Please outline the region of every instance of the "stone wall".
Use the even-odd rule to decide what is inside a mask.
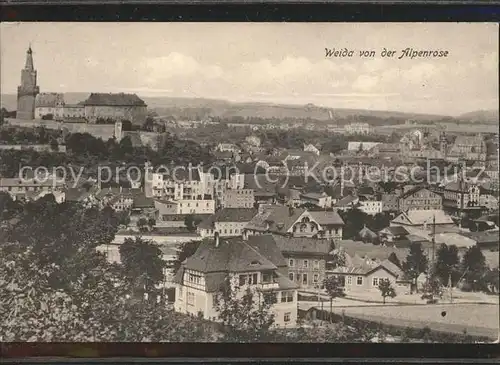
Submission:
[[[97,138],[100,138],[106,141],[110,138],[114,138],[114,124],[99,125],[83,123],[63,123],[51,120],[24,120],[8,118],[7,121],[8,125],[23,127],[43,127],[49,129],[60,129],[70,133],[88,133]]]
[[[6,118],[8,125],[33,128],[38,127],[42,127],[49,129],[61,129],[68,133],[88,133],[105,141],[115,136],[115,124],[99,124],[77,123],[63,123],[51,120],[23,120],[10,118]],[[134,145],[142,144],[144,146],[148,146],[154,149],[158,148],[160,134],[155,132],[137,131],[123,131],[122,137],[129,136],[134,141]]]

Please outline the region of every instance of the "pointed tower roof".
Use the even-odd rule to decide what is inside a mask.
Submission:
[[[26,60],[25,69],[30,71],[34,71],[34,67],[32,53],[31,45],[29,45],[29,47],[27,51]]]

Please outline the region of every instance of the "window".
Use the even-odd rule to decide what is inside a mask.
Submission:
[[[262,282],[267,283],[271,282],[272,280],[272,274],[268,273],[263,273],[262,276]]]
[[[372,286],[378,286],[379,284],[379,279],[377,278],[373,278],[372,282]]]
[[[281,301],[282,303],[287,302],[293,302],[294,298],[294,292],[292,291],[283,291],[281,294]]]
[[[248,277],[248,284],[257,284],[257,282],[258,274],[256,273],[252,274],[251,273]]]
[[[319,269],[319,260],[315,260],[314,263],[314,267],[315,269]]]
[[[295,262],[294,261],[293,259],[289,259],[289,265],[290,267],[294,267]]]
[[[188,292],[187,295],[187,304],[190,305],[194,305],[195,298],[195,294],[191,292]]]
[[[314,274],[313,279],[313,283],[317,284],[319,280],[319,274]]]
[[[304,268],[308,268],[309,267],[308,262],[308,260],[304,260],[303,262],[303,266]]]
[[[362,276],[358,276],[357,279],[357,285],[362,285],[363,283],[363,278]]]
[[[307,286],[308,280],[307,274],[303,274],[302,277],[302,282],[305,286],[306,284]]]
[[[294,281],[294,273],[292,272],[290,273],[289,274],[289,279],[292,281]]]
[[[348,285],[352,285],[352,278],[353,277],[349,276],[347,278],[347,283]]]
[[[290,320],[291,314],[290,312],[286,312],[285,314],[284,312],[284,322],[289,322]]]
[[[242,286],[246,284],[247,275],[240,275],[239,278],[239,286]]]

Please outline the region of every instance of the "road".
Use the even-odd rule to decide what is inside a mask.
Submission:
[[[496,340],[499,335],[499,306],[490,304],[432,304],[430,305],[393,305],[385,306],[381,305],[371,306],[333,306],[333,312],[339,314],[345,313],[345,315],[361,319],[379,322],[386,324],[406,327],[421,328],[428,326],[431,330],[455,333],[462,333],[465,329],[468,334],[476,336],[486,336]],[[299,302],[299,308],[306,309],[306,303]],[[324,302],[324,309],[329,311],[329,303]],[[310,306],[317,306],[317,303],[309,302]]]

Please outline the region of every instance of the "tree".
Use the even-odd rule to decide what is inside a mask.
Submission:
[[[148,230],[148,219],[141,217],[137,222],[137,226],[139,229],[139,231],[144,232]]]
[[[156,224],[156,220],[153,218],[149,218],[147,224],[150,230],[154,230],[152,229],[154,228]]]
[[[342,297],[345,296],[343,288],[344,288],[342,281],[338,276],[333,275],[326,278],[325,279],[323,285],[330,298],[330,322],[332,318],[333,304],[333,300],[338,297]]]
[[[443,293],[443,286],[439,278],[435,274],[431,274],[427,276],[427,278],[422,289],[423,294],[422,294],[421,298],[425,300],[429,303],[436,303],[437,299],[442,297]]]
[[[129,238],[125,239],[124,243],[119,248],[121,260],[126,278],[132,287],[135,293],[139,293],[141,296],[145,293],[151,294],[156,286],[164,281],[164,272],[165,262],[161,259],[162,253],[159,247],[152,242],[146,241],[139,237],[135,237],[135,241]]]
[[[485,274],[485,281],[488,285],[488,291],[494,293],[498,293],[499,289],[499,278],[500,274],[498,266],[497,268],[493,269],[488,269],[486,273]]]
[[[3,238],[4,242],[18,242],[20,248],[29,249],[34,252],[33,258],[40,267],[53,264],[58,268],[51,271],[50,282],[54,288],[64,289],[74,280],[100,263],[105,258],[95,251],[98,246],[111,243],[117,230],[118,222],[112,209],[106,209],[100,210],[96,208],[86,209],[79,204],[68,202],[58,204],[55,200],[52,194],[43,197],[34,202],[25,203],[21,212],[16,216],[17,222],[5,229]]]
[[[487,290],[487,283],[485,280],[485,274],[487,270],[486,261],[484,256],[479,247],[475,245],[469,248],[465,253],[462,258],[461,266],[461,270],[464,274],[464,279],[466,284],[474,291]]]
[[[64,290],[52,287],[50,278],[60,269],[57,264],[41,265],[36,258],[37,253],[30,248],[26,249],[18,243],[8,242],[0,245],[0,315],[0,341],[77,342],[162,341],[175,342],[186,341],[190,342],[214,340],[214,331],[202,321],[167,310],[164,306],[148,301],[128,299],[127,295],[130,290],[118,267],[101,260],[87,271],[79,273]],[[84,244],[80,240],[77,245]]]
[[[52,139],[52,141],[50,143],[50,147],[52,151],[58,151],[59,149],[59,145],[56,139]]]
[[[384,305],[386,301],[386,297],[394,298],[396,296],[396,292],[389,279],[381,279],[379,282],[378,288],[380,292],[383,299],[383,300]]]
[[[364,226],[365,222],[366,222],[370,219],[368,215],[357,208],[353,208],[346,211],[339,212],[342,219],[345,223],[343,230],[343,239],[351,239],[355,237],[358,233]]]
[[[195,232],[197,228],[197,227],[201,221],[201,219],[192,214],[188,214],[185,218],[184,223],[187,228],[190,232]]]
[[[154,118],[150,116],[148,116],[145,121],[142,127],[143,130],[148,131],[153,131],[154,129],[155,121],[154,123]]]
[[[392,193],[397,187],[397,183],[393,181],[382,181],[378,183],[379,185],[385,193]]]
[[[130,223],[130,217],[129,212],[125,211],[121,211],[123,212],[117,212],[116,214],[118,218],[118,223],[121,225],[128,227],[128,226]]]
[[[0,192],[0,222],[10,220],[22,211],[22,207],[18,202],[13,200],[10,194],[6,192]]]
[[[368,228],[376,232],[377,232],[389,226],[390,224],[391,219],[387,213],[377,213],[367,221],[367,224]]]
[[[244,291],[230,282],[227,277],[220,290],[215,297],[215,309],[218,315],[218,319],[222,325],[221,329],[222,333],[220,340],[224,342],[269,342],[275,338],[276,332],[273,328],[274,322],[274,314],[270,311],[271,307],[276,301],[276,293],[266,293],[258,292],[248,288]],[[242,290],[244,295],[239,294]]]
[[[416,280],[420,274],[426,271],[428,262],[427,258],[424,254],[421,243],[410,243],[410,251],[406,259],[403,263],[402,268],[407,278],[412,280],[413,284],[418,292],[418,288],[416,286]]]
[[[180,267],[182,262],[187,258],[193,255],[196,251],[201,243],[201,241],[191,241],[183,243],[179,246],[179,250],[177,252],[177,256],[176,260],[174,264],[174,271],[177,272],[177,271]]]
[[[389,255],[388,260],[394,264],[398,267],[401,268],[402,266],[400,261],[396,254],[393,252]]]
[[[459,261],[458,254],[458,250],[455,245],[447,246],[446,244],[442,244],[437,251],[435,267],[434,271],[437,276],[441,281],[441,283],[445,286],[449,285],[453,286],[458,278],[459,274],[458,269]]]

